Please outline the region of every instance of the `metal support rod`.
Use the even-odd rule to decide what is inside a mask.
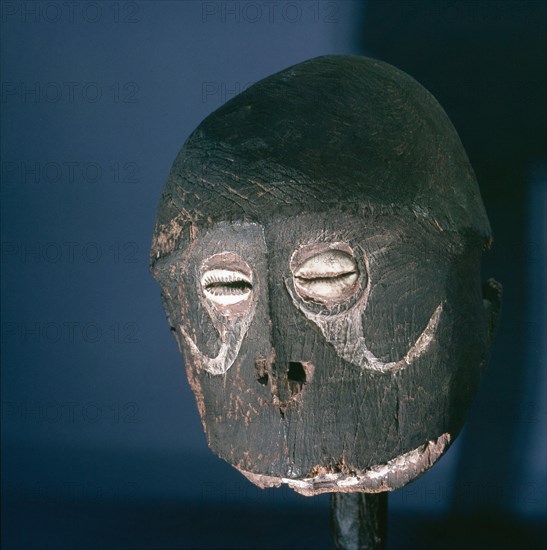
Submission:
[[[387,492],[377,493],[378,494],[364,493],[332,493],[331,498],[331,521],[335,550],[382,550],[386,548],[387,530]]]

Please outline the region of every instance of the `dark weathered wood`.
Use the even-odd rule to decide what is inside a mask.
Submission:
[[[491,234],[474,175],[456,132],[436,100],[408,75],[376,60],[345,56],[326,56],[297,65],[255,84],[205,119],[189,138],[174,163],[161,198],[152,247],[152,270],[161,286],[167,317],[185,358],[186,369],[211,449],[262,488],[284,483],[307,496],[325,492],[377,492],[399,488],[426,471],[442,455],[461,428],[487,358],[499,304],[497,287],[490,285],[482,296],[479,257],[491,244]]]
[[[333,493],[331,497],[331,523],[335,550],[382,550],[386,548],[387,538],[387,493],[353,493],[349,494]]]

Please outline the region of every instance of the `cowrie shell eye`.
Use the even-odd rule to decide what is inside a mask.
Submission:
[[[334,245],[311,245],[295,252],[291,264],[295,290],[304,301],[309,301],[331,306],[339,304],[347,300],[359,290],[359,269],[349,247],[338,248]]]
[[[248,299],[252,290],[252,285],[250,277],[239,271],[226,269],[212,269],[205,272],[201,278],[201,282],[206,298],[220,305],[233,305]]]
[[[239,255],[231,252],[226,252],[211,256],[203,262],[200,272],[200,284],[203,296],[207,302],[221,313],[229,317],[234,316],[238,317],[249,312],[253,290],[253,276],[251,268]]]

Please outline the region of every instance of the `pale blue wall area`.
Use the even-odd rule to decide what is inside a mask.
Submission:
[[[73,11],[65,2],[2,2],[2,39],[2,494],[11,505],[3,507],[5,547],[183,547],[240,547],[281,548],[294,539],[311,548],[329,548],[328,496],[306,499],[286,490],[259,491],[208,450],[176,344],[167,328],[157,286],[148,273],[148,252],[156,206],[168,169],[185,139],[203,118],[247,85],[303,59],[329,53],[366,53],[390,60],[381,44],[405,44],[403,33],[384,34],[380,42],[367,43],[367,11],[363,2],[274,2],[75,2]],[[511,194],[484,197],[497,237],[495,250],[484,272],[502,280],[509,295],[492,361],[468,427],[444,458],[424,477],[389,497],[393,519],[434,517],[477,505],[511,514],[545,517],[545,291],[545,171],[535,170],[522,184],[528,186],[526,238],[532,248],[518,259],[526,268],[526,293],[511,260],[520,243],[511,241]],[[485,477],[481,468],[493,454],[521,456],[518,483],[502,493],[479,489],[469,472]],[[525,373],[510,417],[487,391],[506,358],[517,355],[517,344],[523,346],[521,370]],[[394,547],[414,547],[405,537],[416,527],[392,523]],[[464,103],[449,110],[463,126],[464,143],[479,151],[460,113],[473,106]],[[518,342],[510,341],[517,323],[528,323]],[[237,510],[241,508],[251,519],[246,533]],[[513,434],[504,447],[505,430]],[[520,303],[528,304],[520,320]],[[502,479],[492,464],[493,479]],[[394,15],[400,3],[390,3]]]

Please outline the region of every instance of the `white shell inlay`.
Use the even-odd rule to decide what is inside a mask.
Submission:
[[[352,272],[356,271],[356,265],[354,260],[346,253],[338,250],[327,250],[305,260],[295,273],[295,277],[307,279],[323,277],[328,278],[337,277]]]
[[[213,302],[222,305],[233,305],[243,301],[250,297],[252,288],[252,279],[245,274],[237,270],[219,269],[212,269],[205,272],[201,279],[201,284],[206,298]]]
[[[308,258],[299,265],[294,273],[295,288],[302,298],[320,302],[332,302],[347,299],[357,287],[355,287],[359,274],[356,262],[349,254],[340,250],[330,249],[318,253]]]
[[[352,286],[356,281],[358,277],[357,273],[353,272],[348,274],[340,275],[334,278],[320,278],[313,280],[298,280],[296,285],[300,290],[304,290],[306,295],[334,299],[344,295],[346,290]]]

